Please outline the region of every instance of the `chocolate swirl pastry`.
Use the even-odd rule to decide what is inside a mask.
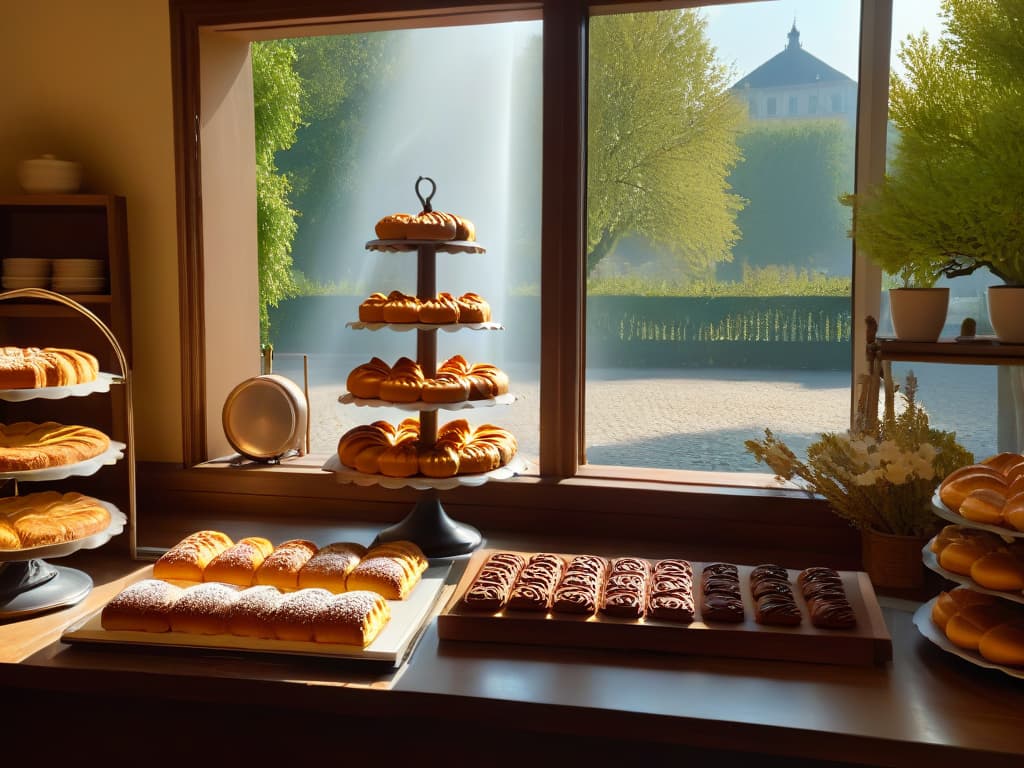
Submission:
[[[738,579],[738,569],[736,565],[728,563],[712,563],[707,565],[703,568],[702,575],[705,578],[715,576],[724,576],[729,578]]]
[[[742,622],[745,617],[745,611],[741,596],[738,569],[735,565],[726,563],[713,563],[704,567],[701,576],[702,595],[701,604],[701,615],[703,620],[736,623]]]
[[[856,626],[856,617],[852,607],[846,600],[819,600],[809,605],[809,612],[812,625],[819,628],[834,629],[850,628]]]
[[[744,620],[745,612],[742,600],[726,594],[714,593],[705,593],[702,598],[701,609],[701,616],[704,621],[717,621],[733,623],[739,623]]]
[[[508,608],[535,611],[546,611],[550,607],[554,590],[562,575],[565,565],[561,557],[547,553],[539,553],[532,556],[516,580],[507,603]]]
[[[806,584],[824,580],[835,582],[842,582],[837,570],[829,567],[817,566],[804,569],[797,577],[797,584],[802,590]]]
[[[686,622],[692,621],[695,609],[692,588],[692,567],[687,561],[677,560],[663,560],[655,564],[652,575],[647,612],[652,617],[671,621]]]
[[[768,625],[774,625],[795,626],[800,624],[802,620],[802,615],[791,592],[787,595],[771,593],[765,595],[756,601],[755,608],[755,619],[759,624]]]
[[[470,609],[496,612],[502,608],[508,600],[513,583],[526,564],[526,558],[515,553],[501,552],[490,555],[463,597],[464,604]]]
[[[569,563],[563,576],[555,590],[552,601],[553,611],[581,614],[592,614],[597,610],[601,587],[608,569],[608,563],[604,558],[588,555],[581,555],[573,558]]]
[[[752,583],[766,579],[780,580],[788,583],[789,577],[788,571],[784,567],[773,564],[762,564],[754,567],[750,573],[750,579]]]
[[[792,590],[788,582],[774,579],[764,579],[757,582],[752,582],[751,589],[752,595],[756,601],[767,594],[776,594],[792,596]]]
[[[624,557],[613,561],[604,586],[604,591],[600,604],[600,611],[606,615],[628,618],[641,618],[645,615],[648,584],[650,579],[651,567],[649,562],[640,558]]]

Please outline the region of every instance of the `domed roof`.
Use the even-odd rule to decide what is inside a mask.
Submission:
[[[854,83],[855,81],[803,49],[799,39],[800,34],[794,22],[788,35],[788,44],[784,50],[755,69],[737,82],[732,89],[747,87],[756,88],[764,88],[811,84],[821,82],[841,82]]]

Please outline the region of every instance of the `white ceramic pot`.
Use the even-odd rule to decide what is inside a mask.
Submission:
[[[18,166],[18,181],[24,192],[40,194],[61,194],[77,192],[81,186],[82,176],[82,168],[79,162],[58,159],[52,153],[35,158],[22,161]]]
[[[989,319],[997,337],[1001,341],[1009,343],[1024,343],[1024,286],[999,285],[988,287],[988,307]]]
[[[890,310],[895,334],[898,339],[909,341],[924,341],[933,342],[938,339],[945,324],[949,298],[949,288],[900,288],[889,290]]]

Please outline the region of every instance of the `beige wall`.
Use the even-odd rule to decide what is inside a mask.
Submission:
[[[181,461],[181,404],[177,253],[168,0],[35,0],[5,3],[0,11],[0,99],[0,194],[18,193],[15,170],[19,160],[46,152],[81,161],[85,170],[84,191],[121,194],[127,198],[130,251],[135,362],[134,371],[135,429],[138,459],[154,461]]]

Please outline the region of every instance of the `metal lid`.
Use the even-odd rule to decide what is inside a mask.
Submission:
[[[278,459],[290,450],[301,450],[303,446],[308,410],[306,399],[301,389],[293,381],[278,375],[268,374],[247,379],[235,387],[226,399],[222,415],[224,432],[231,446],[241,455],[258,460]]]

